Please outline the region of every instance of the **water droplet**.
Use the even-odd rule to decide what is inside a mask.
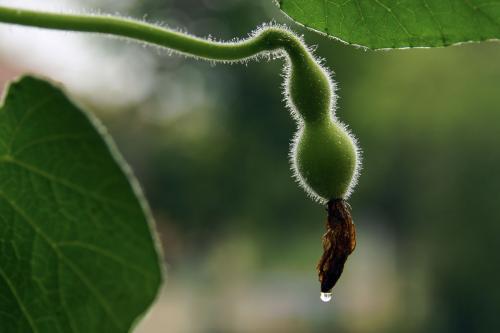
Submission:
[[[321,292],[320,297],[320,299],[324,302],[329,302],[332,298],[332,293],[330,292]]]

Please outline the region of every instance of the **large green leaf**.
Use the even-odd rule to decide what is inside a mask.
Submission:
[[[99,124],[91,117],[77,108],[58,88],[47,82],[33,77],[24,77],[10,86],[0,113],[0,332],[48,332],[127,332],[136,319],[147,309],[155,298],[162,279],[161,270],[149,219],[134,181]]]
[[[500,0],[280,0],[279,5],[281,9],[296,21],[308,27],[337,38],[351,44],[361,45],[372,49],[389,48],[422,47],[444,46],[462,42],[481,41],[500,38]]]

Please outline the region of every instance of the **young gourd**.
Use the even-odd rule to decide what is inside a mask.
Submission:
[[[355,230],[347,200],[357,180],[360,164],[359,150],[354,139],[343,125],[335,118],[335,103],[333,82],[329,74],[294,35],[290,35],[284,47],[288,54],[289,62],[285,92],[291,112],[298,124],[298,130],[292,145],[291,154],[292,165],[296,178],[300,184],[312,198],[327,205],[328,216],[326,226],[327,230],[323,237],[324,253],[317,266],[321,288],[321,299],[328,302],[331,298],[331,290],[339,278],[348,256],[355,248]]]

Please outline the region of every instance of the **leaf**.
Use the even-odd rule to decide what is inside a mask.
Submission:
[[[348,43],[364,46],[372,49],[389,48],[428,47],[445,46],[463,42],[482,41],[500,38],[500,0],[280,0],[279,5],[281,10],[299,23]]]
[[[132,324],[150,305],[156,296],[162,277],[149,216],[145,211],[142,197],[126,167],[101,126],[91,116],[80,110],[58,88],[47,82],[33,77],[24,77],[10,86],[0,113],[0,332],[35,332],[39,333],[76,332],[128,332]]]

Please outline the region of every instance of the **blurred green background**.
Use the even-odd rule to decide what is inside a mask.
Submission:
[[[287,154],[295,126],[283,104],[280,91],[282,61],[227,65],[217,65],[169,55],[166,51],[123,40],[60,32],[51,32],[0,25],[0,84],[26,71],[42,74],[63,82],[78,100],[96,113],[108,128],[142,184],[157,221],[157,228],[164,248],[168,279],[158,301],[137,328],[138,333],[163,332],[349,332],[497,332],[500,326],[500,43],[471,44],[437,49],[419,49],[373,52],[351,47],[307,31],[287,20],[270,0],[182,0],[4,1],[0,4],[59,10],[83,10],[117,13],[163,23],[197,35],[225,39],[245,36],[261,23],[276,20],[303,34],[308,44],[317,46],[316,53],[334,73],[339,86],[338,116],[352,128],[363,150],[363,173],[351,201],[358,235],[358,246],[334,292],[332,303],[321,303],[315,267],[320,255],[325,209],[308,199],[292,180]]]

